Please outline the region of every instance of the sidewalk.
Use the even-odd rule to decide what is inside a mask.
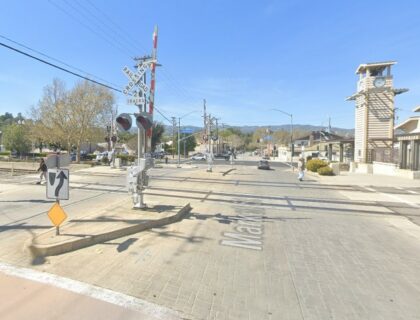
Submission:
[[[320,176],[319,174],[306,170],[305,174],[311,177],[316,179],[320,183],[325,184],[348,185],[369,186],[392,187],[415,187],[420,188],[420,180],[414,180],[398,177],[383,175],[379,175],[344,172],[341,172],[340,175],[334,176]]]
[[[2,286],[0,293],[0,318],[4,320],[37,319],[53,320],[76,319],[84,320],[105,319],[129,319],[173,320],[181,318],[176,312],[164,307],[127,295],[77,281],[46,273],[24,268],[17,268],[7,264],[0,263],[0,282]]]

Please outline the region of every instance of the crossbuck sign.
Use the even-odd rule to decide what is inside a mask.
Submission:
[[[125,66],[123,69],[123,73],[128,77],[129,83],[124,87],[123,92],[126,96],[130,95],[134,97],[127,99],[127,103],[130,104],[140,105],[145,103],[145,98],[141,96],[139,91],[135,91],[134,94],[130,94],[130,93],[136,85],[143,93],[146,93],[149,89],[147,85],[143,81],[143,77],[151,61],[147,61],[142,63],[138,65],[138,68],[136,72],[131,71],[129,67]]]

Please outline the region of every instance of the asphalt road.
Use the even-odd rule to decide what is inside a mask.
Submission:
[[[385,187],[364,188],[354,185],[323,185],[308,175],[303,183],[298,181],[287,165],[279,164],[271,171],[257,170],[256,166],[244,166],[216,165],[212,173],[206,172],[207,164],[198,164],[197,168],[186,166],[181,169],[166,167],[152,170],[150,187],[145,198],[148,203],[190,203],[193,209],[189,218],[174,224],[63,255],[48,258],[35,265],[21,252],[22,240],[31,232],[38,232],[40,227],[49,225],[44,213],[50,204],[42,203],[43,195],[27,177],[16,177],[14,181],[7,181],[0,193],[1,207],[0,246],[1,260],[29,267],[127,294],[180,312],[185,319],[420,319],[420,228],[407,220],[403,215],[412,216],[414,207],[407,205],[406,200],[415,205],[417,188]],[[83,215],[80,209],[106,205],[110,199],[127,197],[124,188],[124,171],[96,172],[85,170],[72,175],[73,185],[71,191],[74,199],[66,204],[71,215]],[[35,201],[23,202],[29,193]]]

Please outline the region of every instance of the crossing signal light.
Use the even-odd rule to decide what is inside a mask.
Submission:
[[[111,140],[113,143],[117,142],[117,137],[116,136],[112,136],[111,139]]]
[[[132,125],[132,119],[130,115],[126,113],[121,113],[116,119],[116,123],[119,129],[125,131],[131,130],[130,129]]]
[[[153,123],[152,115],[146,112],[142,112],[136,116],[136,123],[138,128],[142,128],[146,130],[148,130],[152,127]]]

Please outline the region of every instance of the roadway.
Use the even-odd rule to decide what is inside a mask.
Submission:
[[[0,254],[2,261],[101,287],[180,312],[185,319],[417,319],[420,311],[420,228],[405,217],[412,218],[418,214],[420,188],[414,184],[400,185],[395,181],[390,185],[362,185],[331,180],[327,183],[310,175],[302,182],[297,181],[296,176],[287,165],[273,162],[273,171],[257,170],[255,161],[232,167],[219,160],[212,173],[206,172],[207,164],[200,163],[180,168],[165,166],[151,170],[151,184],[145,199],[149,203],[181,203],[190,202],[193,209],[190,216],[181,222],[40,261],[32,261],[22,250],[22,244],[31,232],[38,232],[50,224],[44,214],[50,204],[45,202],[44,191],[34,185],[31,177],[0,178],[2,209],[0,213]],[[85,214],[81,208],[106,206],[112,199],[128,197],[124,190],[124,171],[92,168],[72,173],[71,200],[65,204],[72,217]]]

